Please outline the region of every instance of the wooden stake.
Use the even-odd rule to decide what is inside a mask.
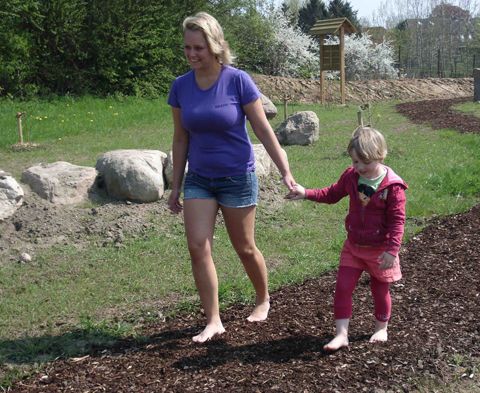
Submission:
[[[358,125],[362,127],[363,127],[363,120],[362,111],[360,108],[357,113],[358,121]]]
[[[16,117],[17,117],[17,121],[19,140],[19,144],[23,145],[23,137],[22,122],[22,118],[21,120],[23,113],[21,112],[17,112]]]

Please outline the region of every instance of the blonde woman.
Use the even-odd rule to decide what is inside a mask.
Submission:
[[[295,182],[290,171],[288,162],[264,113],[260,98],[260,92],[248,74],[231,66],[232,57],[221,27],[215,18],[203,11],[194,16],[186,18],[183,23],[184,43],[184,53],[192,70],[174,80],[167,103],[172,107],[174,125],[173,150],[173,182],[168,204],[172,212],[179,213],[183,210],[186,235],[194,279],[206,317],[206,327],[192,341],[201,343],[225,332],[219,313],[218,280],[212,254],[214,228],[217,212],[221,210],[231,242],[243,265],[256,291],[255,307],[247,319],[251,322],[263,321],[267,318],[270,306],[266,265],[262,254],[256,246],[254,235],[258,187],[252,145],[247,132],[246,123],[247,118],[255,134],[264,146],[281,173],[285,185],[292,191]],[[180,199],[182,183],[187,160],[189,169],[185,177],[182,202]]]

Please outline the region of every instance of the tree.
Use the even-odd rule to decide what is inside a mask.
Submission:
[[[207,7],[207,0],[162,0],[139,0],[135,1],[115,0],[3,0],[0,5],[0,94],[12,94],[20,96],[39,93],[44,94],[89,93],[102,95],[116,93],[154,96],[167,91],[174,77],[188,69],[182,50],[182,39],[181,24],[184,17]]]
[[[389,79],[397,77],[398,71],[395,67],[394,52],[393,47],[390,42],[385,41],[376,45],[368,34],[353,34],[345,36],[345,64],[346,78],[350,80],[373,79]],[[339,39],[338,37],[330,37],[325,44],[337,44]]]
[[[38,2],[31,0],[5,0],[0,3],[0,95],[8,94],[19,96],[24,96],[28,90],[29,94],[37,93],[37,87],[34,82],[36,71],[35,66],[36,60],[33,54],[34,40],[34,35],[29,27],[41,24],[42,18],[38,10]]]
[[[254,72],[262,72],[269,67],[268,65],[271,61],[268,49],[275,45],[275,36],[271,25],[267,22],[266,18],[254,9],[246,13],[238,13],[229,17],[229,21],[224,26],[225,37],[229,43],[236,58],[235,64],[239,67]]]
[[[348,18],[351,23],[359,29],[360,25],[357,16],[358,11],[353,11],[351,6],[348,1],[338,0],[331,0],[328,7],[328,11],[329,17],[333,18],[344,17]]]
[[[287,19],[289,23],[289,25],[293,26],[297,26],[299,21],[299,12],[302,6],[303,2],[303,0],[284,0],[284,1],[281,6],[281,10]]]
[[[326,6],[322,0],[310,0],[304,4],[304,5],[299,11],[299,20],[298,24],[303,32],[308,34],[310,30],[317,21],[328,17],[328,12]]]
[[[264,70],[266,74],[293,77],[311,77],[318,74],[319,70],[318,53],[318,44],[311,36],[304,33],[296,26],[291,26],[286,16],[282,12],[278,11],[270,16],[270,23],[273,28],[275,40],[275,44],[267,49],[269,55],[270,63],[269,69]]]

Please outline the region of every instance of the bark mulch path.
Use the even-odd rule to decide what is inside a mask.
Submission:
[[[442,100],[431,100],[403,103],[397,105],[395,109],[416,123],[429,123],[432,128],[436,129],[447,128],[451,128],[461,132],[472,132],[476,133],[480,132],[480,118],[472,115],[466,114],[450,108],[454,105],[473,101],[472,96],[452,99]]]
[[[335,279],[334,272],[296,285],[283,288],[272,294],[272,310],[267,322],[252,324],[244,321],[251,307],[235,306],[222,313],[227,333],[203,345],[194,345],[190,337],[201,328],[204,321],[202,316],[195,314],[181,316],[176,319],[146,326],[143,333],[147,339],[126,339],[109,348],[101,348],[82,358],[60,359],[45,366],[43,372],[15,383],[11,392],[362,392],[413,391],[418,377],[446,381],[456,376],[465,379],[478,377],[475,366],[480,358],[480,282],[480,204],[465,213],[432,220],[428,227],[405,244],[401,256],[404,278],[392,286],[393,316],[390,325],[389,342],[375,346],[367,342],[373,327],[372,305],[367,276],[363,277],[354,295],[354,315],[352,319],[350,347],[331,354],[325,353],[321,348],[333,335],[332,298]]]

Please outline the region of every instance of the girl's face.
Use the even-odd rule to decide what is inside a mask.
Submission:
[[[361,176],[368,179],[374,179],[382,174],[382,168],[381,161],[377,160],[369,161],[370,162],[363,161],[359,158],[354,148],[351,153],[352,164],[356,172]]]
[[[206,40],[202,32],[197,30],[186,30],[184,34],[184,52],[187,59],[190,65],[193,70],[204,70],[210,68],[214,63],[218,63],[215,56],[211,52],[209,48]]]

